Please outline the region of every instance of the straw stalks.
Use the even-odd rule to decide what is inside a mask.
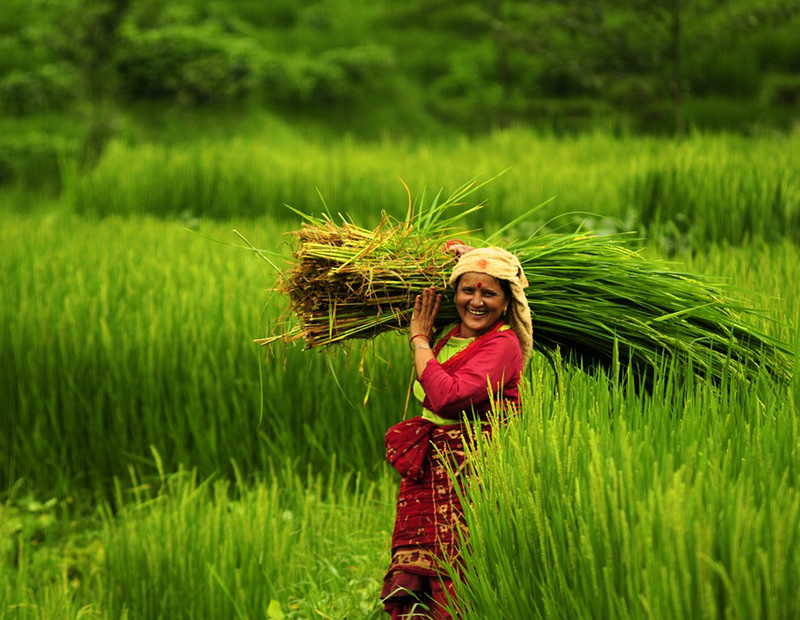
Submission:
[[[531,286],[526,291],[533,317],[535,348],[552,360],[557,350],[563,358],[589,368],[598,364],[618,370],[620,366],[631,366],[635,376],[648,381],[659,367],[687,363],[694,372],[721,381],[727,378],[750,379],[762,371],[783,382],[790,378],[789,349],[785,344],[749,326],[743,318],[754,312],[723,293],[722,287],[701,276],[671,271],[663,262],[646,259],[629,247],[623,235],[601,236],[579,231],[572,234],[538,234],[506,243],[501,236],[544,206],[538,205],[476,245],[502,245],[519,257]],[[441,327],[458,319],[447,277],[456,260],[442,250],[444,242],[456,236],[454,225],[480,205],[455,216],[445,217],[447,210],[463,205],[463,199],[483,185],[473,182],[461,187],[443,202],[438,194],[429,207],[415,208],[410,199],[406,220],[398,221],[385,214],[376,228],[368,231],[340,215],[341,225],[328,213],[318,218],[301,214],[305,221],[292,235],[298,247],[288,268],[280,274],[278,288],[291,301],[271,336],[255,341],[261,344],[304,339],[306,348],[324,347],[352,339],[369,338],[386,331],[404,329],[409,322],[414,296],[431,285],[446,298],[437,320]]]

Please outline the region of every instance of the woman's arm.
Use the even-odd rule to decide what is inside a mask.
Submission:
[[[419,378],[433,412],[446,417],[456,417],[463,411],[469,411],[473,406],[477,407],[489,400],[489,391],[496,396],[502,394],[504,387],[517,378],[521,367],[521,350],[515,333],[510,330],[495,335],[490,342],[482,345],[473,353],[459,369],[448,374],[437,361],[428,362]]]

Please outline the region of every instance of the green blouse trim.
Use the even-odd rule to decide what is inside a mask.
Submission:
[[[443,363],[468,346],[476,338],[464,338],[452,336],[440,351],[436,359],[439,363]],[[438,425],[454,424],[457,420],[442,417],[422,406],[422,411],[421,415],[424,419],[429,420]],[[424,400],[426,395],[419,381],[414,381],[413,389],[414,395],[421,404]],[[447,334],[456,325],[454,323],[444,328],[441,334]]]

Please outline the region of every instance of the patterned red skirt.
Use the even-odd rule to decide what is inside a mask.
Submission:
[[[386,437],[388,460],[403,474],[397,505],[397,513],[392,540],[392,559],[386,574],[381,594],[385,609],[393,620],[431,619],[450,620],[446,607],[455,600],[452,581],[443,569],[445,565],[457,567],[459,559],[458,543],[467,533],[460,498],[467,460],[464,442],[469,442],[469,433],[478,428],[473,424],[469,431],[466,424],[439,426],[421,418],[413,418],[392,427]],[[490,425],[483,424],[480,431],[487,436],[490,432]]]

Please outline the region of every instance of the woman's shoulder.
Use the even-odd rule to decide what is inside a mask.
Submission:
[[[513,341],[519,344],[519,339],[516,333],[510,325],[504,324],[497,330],[496,335],[498,337]]]
[[[494,332],[489,340],[484,344],[489,348],[502,353],[521,352],[521,347],[518,336],[512,328],[508,325],[504,325]]]

